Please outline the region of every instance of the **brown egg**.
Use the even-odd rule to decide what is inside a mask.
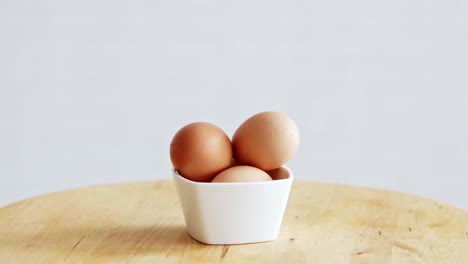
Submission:
[[[248,182],[267,181],[271,181],[272,179],[267,173],[257,168],[249,166],[236,166],[225,170],[218,174],[211,182]]]
[[[200,182],[209,182],[220,172],[231,166],[232,160],[232,148],[230,140],[223,130],[212,124],[204,122],[196,122],[185,126],[178,131],[172,140],[170,147],[170,156],[174,169],[178,171],[180,175],[190,180]]]
[[[282,167],[279,168],[265,172],[274,180],[286,179],[289,178],[289,173],[286,168]]]
[[[292,158],[298,149],[300,140],[299,129],[292,119],[283,113],[275,112],[262,112],[251,117],[241,124],[234,134],[232,139],[234,158],[239,165],[250,165],[261,169],[267,171],[279,168]]]

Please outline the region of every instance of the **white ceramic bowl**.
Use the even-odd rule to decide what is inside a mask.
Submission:
[[[278,235],[287,203],[293,179],[293,174],[289,168],[283,166],[281,179],[265,182],[225,183],[205,183],[191,181],[180,176],[177,171],[173,170],[173,177],[189,235],[201,242],[207,244],[238,244],[270,241],[276,239]]]

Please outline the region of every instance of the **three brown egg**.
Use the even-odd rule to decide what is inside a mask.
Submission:
[[[280,112],[263,112],[255,115],[243,122],[235,132],[231,141],[225,132],[220,128],[212,124],[204,122],[191,123],[183,127],[174,135],[170,147],[170,158],[175,170],[184,178],[198,182],[240,182],[273,180],[267,172],[278,170],[283,165],[292,158],[297,151],[300,143],[299,129],[292,119]]]

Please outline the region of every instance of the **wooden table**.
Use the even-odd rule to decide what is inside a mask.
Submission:
[[[437,202],[410,195],[386,191],[340,185],[305,182],[294,182],[279,237],[275,241],[253,244],[216,246],[204,245],[192,239],[186,232],[182,213],[172,181],[158,181],[93,187],[51,194],[19,202],[0,209],[0,263],[209,263],[468,263],[468,212]]]

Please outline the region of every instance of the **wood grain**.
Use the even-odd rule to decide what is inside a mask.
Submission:
[[[92,187],[47,195],[19,202],[0,209],[0,263],[193,263],[468,263],[468,213],[460,209],[424,198],[393,192],[340,185],[299,182],[294,182],[280,235],[275,241],[255,244],[215,246],[201,244],[187,235],[182,214],[172,181],[160,181]]]

